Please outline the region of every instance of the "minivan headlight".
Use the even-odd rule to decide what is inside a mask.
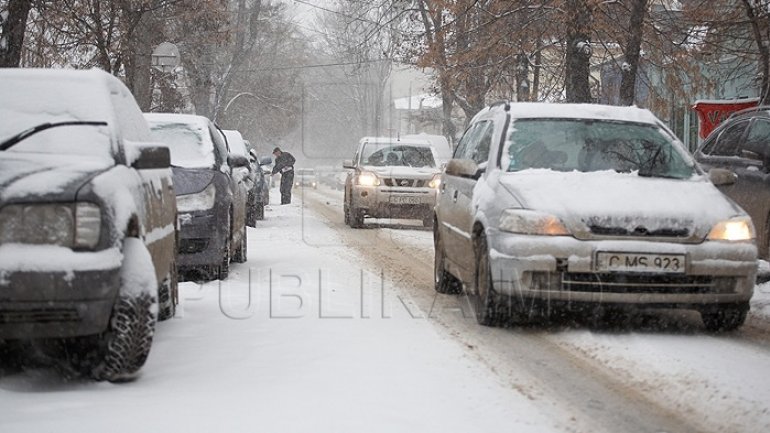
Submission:
[[[501,213],[498,227],[500,230],[514,233],[536,235],[562,236],[571,234],[558,217],[545,213],[530,210],[520,209],[507,209]]]
[[[735,217],[728,220],[722,221],[714,225],[707,237],[708,240],[737,241],[746,241],[755,239],[755,230],[750,217],[744,216],[739,217]]]
[[[177,196],[177,208],[179,212],[186,212],[208,210],[214,207],[216,196],[216,189],[213,183],[211,183],[203,190],[197,193],[181,195]]]

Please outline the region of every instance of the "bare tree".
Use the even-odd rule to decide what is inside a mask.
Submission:
[[[0,2],[0,67],[18,67],[20,63],[28,16],[32,5],[31,0],[9,0]]]

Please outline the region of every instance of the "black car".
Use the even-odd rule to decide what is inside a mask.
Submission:
[[[237,170],[250,164],[245,157],[230,154],[224,137],[212,122],[205,117],[193,115],[157,113],[146,113],[145,117],[148,121],[155,139],[168,145],[170,149],[174,182],[176,189],[180,231],[178,264],[185,277],[191,271],[206,278],[227,279],[230,261],[245,262],[247,257],[247,234],[245,222],[245,209],[247,197],[246,177],[237,175]]]
[[[151,142],[149,129],[131,93],[116,77],[100,71],[34,70],[0,70],[0,92],[3,102],[3,114],[0,118],[0,341],[45,339],[61,341],[73,366],[99,380],[121,380],[134,375],[146,360],[150,350],[157,316],[165,319],[173,315],[177,289],[176,250],[176,212],[168,149]]]
[[[713,131],[695,152],[695,157],[704,169],[708,170],[716,168],[729,171],[726,182],[718,186],[721,191],[745,210],[751,217],[757,232],[757,244],[760,258],[766,260],[770,259],[770,106],[761,106],[737,112]]]

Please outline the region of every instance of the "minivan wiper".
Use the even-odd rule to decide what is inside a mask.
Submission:
[[[107,122],[101,121],[63,121],[61,122],[51,122],[40,124],[19,133],[0,143],[0,151],[4,151],[10,148],[16,144],[37,133],[51,128],[63,126],[83,125],[100,126],[107,126]]]

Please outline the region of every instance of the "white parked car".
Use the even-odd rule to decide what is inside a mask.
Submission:
[[[436,160],[436,152],[430,141],[419,139],[401,139],[382,137],[365,137],[360,141],[354,159],[343,163],[344,168],[354,170],[347,175],[345,186],[344,211],[345,222],[352,227],[362,227],[365,217],[382,218],[420,219],[427,228],[433,223],[433,212],[440,173]]]
[[[673,134],[646,109],[593,105],[502,103],[483,110],[472,120],[443,176],[436,208],[435,245],[435,287],[438,292],[457,292],[463,287],[474,301],[477,321],[488,326],[510,317],[531,318],[531,314],[563,307],[608,311],[631,306],[697,309],[708,330],[733,330],[744,323],[758,270],[754,226],[744,211],[722,195],[712,183],[726,182],[730,174],[716,169],[706,176]]]

